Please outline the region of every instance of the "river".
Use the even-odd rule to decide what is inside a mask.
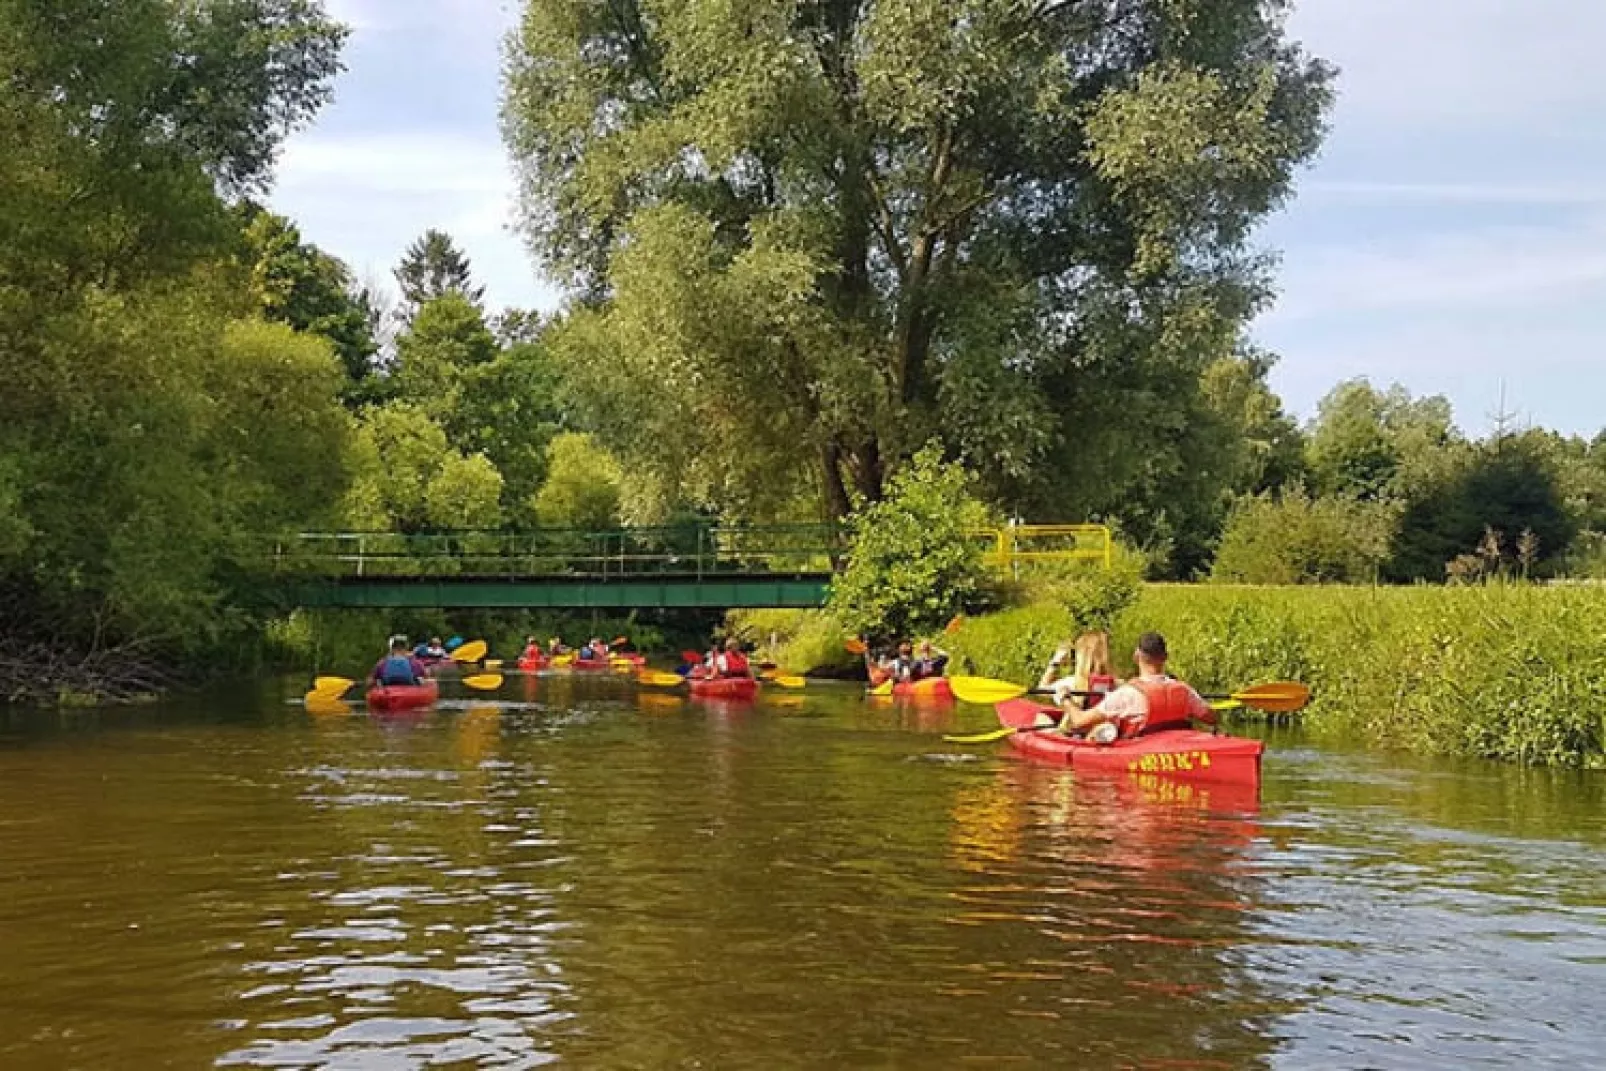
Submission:
[[[449,688],[442,710],[421,718],[313,717],[286,700],[290,683],[130,710],[0,715],[0,1068],[592,1068],[771,1068],[1025,1066],[1100,1068],[1598,1067],[1606,1050],[1606,778],[1317,748],[1291,732],[1270,738],[1262,797],[1128,785],[1017,761],[1004,745],[944,745],[941,732],[986,726],[990,711],[875,706],[844,686],[818,686],[753,706],[704,705],[605,681],[511,678],[494,705]]]

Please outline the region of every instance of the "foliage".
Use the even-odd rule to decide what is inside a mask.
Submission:
[[[828,604],[833,615],[855,633],[881,639],[895,639],[941,628],[954,615],[976,609],[987,601],[990,581],[972,530],[987,525],[987,510],[975,497],[969,477],[959,465],[943,461],[936,447],[927,447],[890,481],[887,498],[866,505],[848,521],[849,560],[832,583]]]
[[[1398,523],[1398,510],[1392,503],[1333,496],[1315,499],[1298,486],[1279,495],[1265,494],[1238,501],[1224,531],[1210,578],[1217,582],[1261,584],[1345,583],[1374,583],[1388,556]]]
[[[325,344],[256,323],[236,290],[228,262],[242,242],[219,190],[235,194],[263,189],[278,145],[326,100],[344,32],[307,0],[135,0],[114,4],[76,0],[0,0],[0,109],[7,135],[0,167],[0,417],[0,589],[8,598],[5,640],[44,638],[59,651],[93,651],[140,639],[144,655],[196,654],[243,626],[240,614],[222,611],[236,575],[231,554],[256,536],[317,521],[339,497],[345,426],[333,396],[340,376]]]
[[[543,526],[595,530],[616,527],[619,521],[621,471],[618,462],[589,435],[582,433],[564,433],[555,437],[548,446],[546,479],[535,499],[534,511]]]
[[[344,507],[348,526],[356,530],[419,532],[432,529],[496,527],[501,521],[502,477],[484,455],[466,455],[450,446],[445,431],[420,408],[402,401],[369,408],[359,420],[353,458],[354,479]]]
[[[942,646],[952,655],[948,673],[956,675],[977,675],[1034,685],[1057,647],[1080,632],[1071,613],[1063,603],[1045,601],[977,617],[968,617],[956,631],[942,637]]]
[[[787,670],[835,676],[847,675],[857,667],[862,675],[861,658],[848,652],[845,645],[851,637],[850,632],[830,614],[819,610],[740,610],[727,615],[725,634],[736,636],[756,645],[760,654]]]
[[[1373,500],[1386,497],[1408,498],[1441,479],[1447,466],[1454,465],[1462,440],[1453,423],[1449,402],[1440,395],[1415,400],[1398,384],[1381,392],[1363,378],[1338,384],[1320,403],[1318,417],[1309,435],[1307,457],[1318,492]]]
[[[1606,643],[1598,626],[1606,607],[1606,591],[1592,587],[1561,588],[1498,582],[1457,588],[1308,588],[1150,587],[1127,616],[1117,637],[1124,643],[1143,629],[1158,629],[1168,636],[1175,672],[1205,690],[1229,689],[1264,680],[1299,679],[1313,686],[1315,700],[1304,720],[1318,735],[1419,752],[1551,765],[1606,765]]]
[[[469,261],[446,233],[431,228],[408,247],[394,275],[401,292],[404,320],[411,321],[420,309],[432,302],[448,295],[456,295],[477,308],[483,300],[484,287],[474,285]]]
[[[973,468],[999,505],[1045,519],[1119,510],[1141,485],[1152,525],[1161,523],[1166,475],[1191,475],[1204,370],[1235,352],[1240,329],[1265,298],[1264,265],[1245,251],[1248,231],[1286,196],[1292,171],[1318,147],[1331,72],[1284,39],[1280,2],[1132,0],[1095,19],[1079,4],[1025,5],[1007,0],[877,0],[800,5],[787,0],[577,3],[528,0],[511,51],[505,111],[506,138],[522,174],[524,227],[537,251],[583,298],[559,333],[587,423],[633,467],[685,482],[689,503],[753,517],[782,508],[801,492],[835,518],[886,493],[889,479],[931,438]],[[1219,515],[1222,475],[1193,496]],[[1090,473],[1070,491],[1062,483],[1079,465]],[[1171,523],[1171,532],[1193,532],[1191,517]]]
[[[1536,563],[1547,574],[1572,543],[1577,524],[1566,508],[1556,464],[1531,441],[1515,439],[1486,443],[1464,456],[1456,470],[1407,506],[1386,573],[1393,581],[1444,580],[1447,565],[1461,556],[1475,552],[1489,532],[1501,547],[1493,556],[1515,571],[1517,567],[1517,541],[1525,531],[1537,540]]]
[[[287,324],[295,330],[321,336],[331,344],[353,386],[369,378],[374,372],[373,362],[378,349],[369,315],[347,265],[302,240],[299,229],[288,219],[249,205],[243,230],[251,296],[255,311],[266,320]]]

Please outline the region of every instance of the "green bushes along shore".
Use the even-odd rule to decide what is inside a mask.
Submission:
[[[1263,681],[1293,678],[1310,684],[1316,699],[1300,717],[1307,730],[1319,737],[1429,755],[1487,758],[1536,765],[1606,767],[1606,587],[1492,583],[1458,587],[1261,587],[1210,585],[1147,585],[1114,617],[1114,649],[1122,663],[1140,631],[1158,629],[1170,640],[1174,672],[1204,690],[1225,690]],[[1088,623],[1088,608],[1067,600],[1046,600],[969,619],[937,639],[954,656],[950,671],[1033,683],[1056,644]],[[763,614],[764,640],[775,639],[774,652],[788,668],[814,668],[789,658],[842,660],[832,646],[843,633],[821,612]]]

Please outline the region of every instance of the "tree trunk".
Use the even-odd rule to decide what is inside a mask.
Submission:
[[[841,521],[851,513],[851,503],[842,474],[842,451],[840,445],[832,441],[822,448],[821,457],[822,482],[825,492],[827,510],[832,521]]]

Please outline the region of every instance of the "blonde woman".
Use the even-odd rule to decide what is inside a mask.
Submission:
[[[1084,713],[1115,687],[1108,634],[1104,632],[1089,632],[1078,636],[1072,645],[1062,644],[1055,652],[1043,674],[1038,687],[1052,691],[1055,703],[1065,714],[1061,729],[1068,731],[1081,731]],[[1070,676],[1058,677],[1058,671],[1074,653],[1074,668]],[[1103,719],[1092,719],[1090,724],[1096,724]],[[1090,698],[1078,693],[1092,693]]]

